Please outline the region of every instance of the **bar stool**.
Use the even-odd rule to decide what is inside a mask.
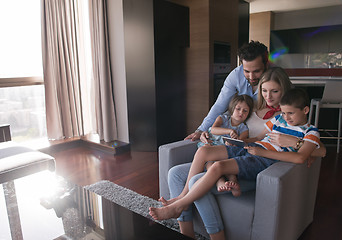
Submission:
[[[318,128],[318,124],[320,108],[338,108],[339,110],[339,115],[337,131],[337,137],[333,136],[329,137],[323,137],[321,138],[337,139],[337,153],[339,153],[341,134],[342,110],[342,80],[341,82],[337,81],[327,81],[324,89],[322,99],[311,99],[309,118],[308,122],[311,124],[312,117],[314,109],[314,105],[315,107],[315,121],[314,125]],[[335,131],[337,130],[324,129],[323,131],[327,132],[331,131]]]

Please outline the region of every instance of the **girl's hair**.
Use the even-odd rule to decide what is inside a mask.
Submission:
[[[232,117],[235,108],[237,104],[241,102],[245,102],[249,108],[249,112],[247,117],[245,121],[249,118],[253,110],[254,104],[254,102],[251,96],[245,94],[241,95],[235,94],[231,100],[228,107],[228,111]]]
[[[271,81],[275,82],[280,85],[282,93],[282,97],[283,96],[285,92],[293,87],[291,82],[286,72],[280,67],[274,67],[270,68],[265,72],[262,75],[258,85],[258,94],[257,111],[266,107],[266,103],[262,95],[262,87],[263,83]]]

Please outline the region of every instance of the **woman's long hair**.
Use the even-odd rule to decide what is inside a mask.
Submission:
[[[262,75],[258,85],[258,95],[257,110],[264,109],[266,106],[266,102],[263,97],[262,94],[262,87],[263,83],[270,81],[274,81],[275,82],[281,86],[282,96],[288,90],[292,88],[293,86],[289,78],[287,73],[285,72],[283,68],[279,67],[271,67],[265,72]]]

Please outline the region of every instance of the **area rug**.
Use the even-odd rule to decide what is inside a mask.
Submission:
[[[149,207],[153,206],[154,207],[158,207],[162,206],[160,202],[146,196],[141,195],[133,191],[106,180],[103,180],[91,185],[85,186],[84,188],[97,194],[107,199],[136,213],[148,218],[161,224],[174,230],[179,231],[179,227],[178,222],[174,219],[165,220],[159,221],[152,219],[148,212]],[[207,238],[199,234],[196,234],[196,239],[201,240],[206,240]]]

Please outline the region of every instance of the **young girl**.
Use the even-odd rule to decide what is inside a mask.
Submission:
[[[213,145],[224,145],[225,143],[222,137],[228,137],[243,140],[247,138],[249,134],[249,130],[245,122],[250,116],[252,112],[253,108],[253,100],[250,96],[246,95],[240,95],[236,94],[232,99],[229,104],[228,108],[228,112],[217,117],[217,118],[212,126],[209,130],[209,134],[208,143],[199,142],[197,147],[209,147]],[[228,179],[227,183],[224,177],[220,178],[217,183],[217,188],[219,192],[226,191],[232,191],[233,196],[240,196],[240,191],[238,185],[236,184],[237,180],[235,175],[227,175],[226,178]],[[212,162],[207,162],[207,169],[214,163]]]

